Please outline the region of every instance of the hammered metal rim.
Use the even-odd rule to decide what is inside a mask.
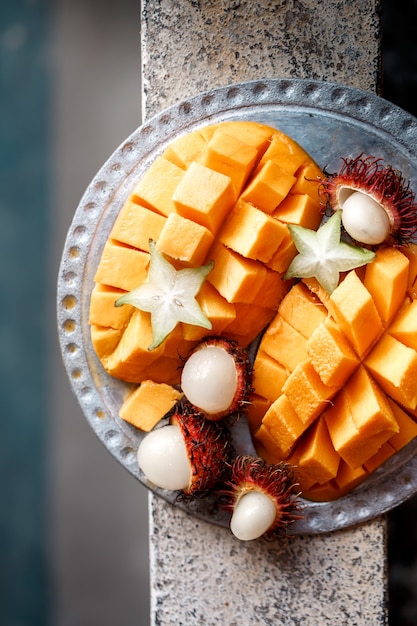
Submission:
[[[88,324],[89,295],[93,281],[94,264],[116,216],[132,187],[152,162],[175,137],[210,123],[231,119],[254,119],[267,123],[269,118],[278,116],[282,121],[281,129],[286,132],[286,124],[297,118],[306,129],[297,129],[308,134],[310,124],[313,131],[321,120],[329,121],[338,128],[347,128],[347,152],[355,147],[349,145],[350,130],[368,134],[384,151],[394,167],[398,158],[404,176],[409,178],[413,188],[417,189],[417,120],[400,108],[373,94],[343,85],[312,80],[287,78],[249,81],[216,89],[194,96],[176,104],[150,119],[133,132],[110,157],[90,183],[76,211],[65,242],[58,276],[57,295],[57,314],[58,332],[63,361],[73,391],[90,426],[108,450],[125,469],[153,492],[197,517],[222,526],[228,526],[229,516],[219,508],[215,498],[176,502],[176,494],[153,488],[137,468],[136,451],[142,435],[118,418],[117,408],[130,387],[107,376],[94,354],[89,337]],[[417,468],[416,443],[412,442],[407,448],[389,461],[360,487],[347,496],[331,503],[314,503],[305,501],[304,518],[293,527],[293,534],[312,534],[328,532],[367,521],[390,510],[417,492]],[[331,158],[326,162],[327,137],[318,135],[312,155],[322,167],[336,166]],[[310,147],[300,143],[311,153]]]

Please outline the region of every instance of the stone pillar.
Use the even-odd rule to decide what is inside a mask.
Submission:
[[[290,625],[302,623],[306,626],[378,625],[387,624],[386,523],[384,518],[328,534],[294,537],[283,543],[238,542],[228,530],[198,519],[150,494],[151,625],[193,626],[201,623],[209,626]],[[142,56],[144,117],[149,117],[175,102],[212,88],[253,79],[291,77],[326,80],[378,92],[380,76],[380,2],[376,0],[353,0],[349,3],[335,0],[261,0],[257,2],[217,0],[142,0]]]

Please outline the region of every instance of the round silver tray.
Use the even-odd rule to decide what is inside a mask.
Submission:
[[[180,507],[197,517],[222,526],[228,526],[230,516],[219,507],[215,497],[189,501],[177,501],[176,494],[157,489],[150,485],[137,467],[136,452],[143,434],[118,418],[118,409],[132,387],[108,376],[97,359],[91,344],[88,322],[89,301],[95,272],[102,250],[117,214],[133,187],[156,157],[177,137],[207,124],[225,120],[254,120],[279,128],[301,144],[320,166],[333,173],[341,167],[341,157],[356,156],[360,153],[381,157],[408,178],[413,189],[417,191],[417,120],[401,109],[374,94],[341,85],[302,79],[266,79],[236,84],[208,91],[174,105],[151,119],[135,130],[110,157],[90,183],[76,211],[66,239],[59,271],[57,297],[57,314],[59,337],[64,363],[72,388],[89,424],[110,453],[138,480],[168,502]],[[294,534],[312,534],[326,532],[363,522],[388,511],[417,492],[417,441],[414,441],[380,468],[362,485],[348,495],[334,502],[316,503],[305,501],[304,517],[291,528]],[[244,452],[246,430],[244,422],[236,435]]]

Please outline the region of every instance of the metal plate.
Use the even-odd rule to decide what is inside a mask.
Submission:
[[[381,157],[408,178],[413,189],[417,190],[417,120],[389,102],[370,93],[340,85],[303,79],[268,79],[237,84],[213,90],[188,99],[169,108],[143,124],[116,150],[91,182],[77,209],[65,243],[58,279],[57,312],[59,335],[64,364],[74,392],[89,424],[106,447],[131,474],[161,497],[198,517],[222,526],[228,526],[229,516],[219,508],[215,498],[176,502],[176,494],[152,488],[136,466],[136,451],[143,435],[118,417],[118,410],[123,400],[131,390],[130,386],[107,375],[96,357],[91,344],[88,323],[89,302],[96,268],[114,220],[131,190],[155,158],[177,137],[210,123],[227,120],[253,120],[274,126],[291,136],[324,168],[333,173],[341,167],[340,157],[356,156],[360,153]],[[296,534],[313,534],[331,531],[366,521],[391,509],[417,492],[417,440],[389,461],[352,493],[334,502],[320,503],[305,502],[304,518],[291,529]]]

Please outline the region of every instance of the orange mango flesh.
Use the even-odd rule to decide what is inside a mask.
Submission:
[[[110,375],[136,384],[152,378],[157,382],[167,382],[178,385],[184,359],[196,343],[209,334],[223,335],[235,339],[243,346],[248,346],[273,318],[282,299],[291,287],[291,282],[282,278],[296,252],[289,234],[288,222],[271,215],[279,202],[291,197],[291,184],[298,183],[297,197],[308,196],[308,218],[317,224],[321,221],[322,207],[318,194],[319,180],[298,179],[306,163],[319,168],[301,146],[275,128],[255,122],[234,121],[213,124],[179,137],[150,165],[130,194],[116,219],[102,254],[95,276],[96,287],[92,292],[90,318],[92,342],[103,366]],[[196,298],[213,325],[211,331],[183,323],[157,350],[150,353],[151,333],[150,316],[126,306],[112,309],[112,300],[146,281],[149,264],[149,239],[154,239],[157,247],[176,268],[199,266],[214,260],[215,266]],[[260,190],[265,183],[277,190],[276,204]],[[250,185],[258,191],[259,203],[252,194],[250,204],[242,198]],[[294,223],[299,223],[297,213],[294,209]]]
[[[264,368],[265,352],[275,355],[279,394],[265,393],[265,381],[254,380],[254,394],[268,396],[265,414],[261,421],[258,410],[257,419],[258,428],[253,437],[258,453],[271,458],[278,455],[296,464],[300,473],[300,484],[305,498],[320,501],[332,500],[343,496],[356,487],[381,465],[417,436],[417,300],[413,297],[415,277],[408,274],[416,272],[417,247],[411,245],[405,249],[381,249],[374,260],[363,269],[348,272],[331,295],[327,294],[314,279],[302,279],[283,299],[269,328],[278,328],[284,321],[306,337],[305,351],[307,355],[293,370],[288,368],[289,355],[279,356],[284,349],[271,343],[269,329],[264,334],[259,349],[261,372]],[[293,417],[293,423],[285,427],[290,432],[296,432],[300,421],[306,426],[290,447],[279,439],[273,420],[274,408],[290,403],[292,409],[281,422],[285,423]],[[274,380],[273,361],[268,362],[267,380]],[[297,343],[286,340],[288,352],[293,352]],[[318,313],[315,318],[310,314],[312,303],[316,304]],[[283,381],[283,370],[288,377]],[[254,368],[258,368],[256,356]]]
[[[144,380],[140,386],[126,398],[119,411],[119,416],[136,427],[146,432],[148,432],[171,410],[182,396],[181,392],[170,385],[163,383],[157,383],[152,380]]]
[[[109,374],[139,385],[134,414],[138,415],[147,404],[140,401],[139,387],[145,381],[178,387],[183,360],[196,343],[209,333],[234,338],[245,347],[268,325],[254,363],[254,391],[247,418],[257,451],[269,462],[286,459],[299,466],[303,495],[314,500],[329,500],[343,496],[367,478],[380,464],[410,442],[417,434],[416,362],[417,246],[412,245],[379,251],[374,262],[361,270],[348,272],[332,295],[327,294],[313,277],[295,284],[282,278],[296,252],[287,224],[317,228],[323,215],[317,189],[324,174],[302,148],[279,130],[253,122],[225,122],[200,129],[178,138],[150,166],[127,199],[113,227],[96,272],[90,312],[91,338],[98,357]],[[149,238],[155,239],[157,247],[175,262],[175,267],[196,266],[214,260],[215,265],[197,299],[212,322],[213,332],[183,324],[156,350],[148,352],[151,336],[150,315],[125,306],[123,314],[110,309],[112,298],[136,287],[146,279],[149,262]],[[138,427],[147,428],[145,419]],[[356,398],[361,396],[362,411]]]

